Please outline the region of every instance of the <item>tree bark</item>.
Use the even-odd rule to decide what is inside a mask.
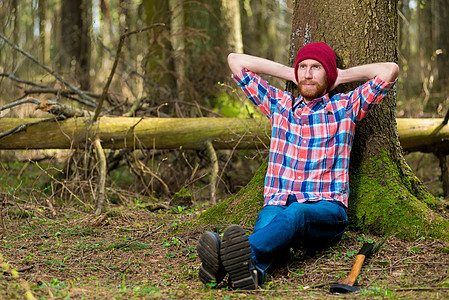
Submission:
[[[441,49],[441,53],[437,57],[437,73],[438,71],[437,86],[441,92],[447,91],[449,82],[449,38],[448,40],[449,32],[449,0],[438,0],[436,6],[437,12],[436,20],[438,28],[437,49]]]
[[[61,63],[66,69],[70,69],[73,64],[73,60],[75,64],[75,74],[82,90],[89,90],[90,86],[90,78],[89,74],[90,70],[90,52],[91,45],[90,40],[91,16],[90,12],[91,6],[91,0],[62,0],[61,15],[62,20],[61,24],[61,47],[63,50],[63,54],[61,57]]]
[[[170,40],[173,48],[174,64],[178,97],[179,100],[183,101],[185,97],[185,89],[184,85],[186,81],[185,70],[185,48],[184,35],[185,31],[184,24],[184,9],[182,0],[170,0],[169,5],[171,13],[170,22]]]
[[[160,31],[149,31],[148,35],[150,46],[144,59],[146,72],[145,76],[151,80],[157,87],[164,87],[164,90],[175,91],[176,89],[176,79],[173,75],[175,72],[175,68],[172,54],[172,47],[168,30],[164,29]],[[169,1],[163,0],[150,0],[141,2],[146,15],[146,25],[150,26],[156,23],[161,23],[170,24]],[[148,95],[153,95],[156,100],[167,96],[164,91],[162,95],[162,89],[156,88],[151,85],[146,85],[146,91]],[[165,27],[169,29],[170,25]]]
[[[410,239],[424,235],[447,239],[448,222],[432,210],[437,204],[435,199],[414,175],[404,160],[398,138],[395,119],[394,89],[370,115],[358,124],[351,153],[349,215],[351,229],[379,234],[394,234],[403,238]],[[354,0],[307,0],[295,2],[292,28],[295,35],[292,47],[294,53],[307,42],[326,41],[337,53],[337,62],[339,69],[367,63],[386,61],[397,61],[397,1],[381,0],[370,0],[362,2]],[[248,187],[235,197],[226,200],[204,213],[201,219],[205,222],[213,222],[217,220],[240,223],[252,227],[258,212],[261,208],[263,184],[260,171],[253,179]],[[357,85],[349,85],[338,89],[345,90],[353,88]],[[254,199],[255,190],[260,191]],[[252,207],[248,211],[245,207]],[[267,168],[264,164],[261,169]]]
[[[240,5],[240,0],[222,0],[222,12],[225,22],[228,26],[229,31],[227,39],[229,47],[232,52],[243,53],[242,28],[241,24]]]
[[[39,30],[39,37],[40,49],[41,53],[40,58],[43,64],[46,64],[46,55],[47,51],[46,38],[46,24],[47,0],[39,0],[38,3],[38,8]]]

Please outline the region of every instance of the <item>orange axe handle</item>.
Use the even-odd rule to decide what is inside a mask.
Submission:
[[[374,243],[365,243],[357,255],[351,270],[348,276],[339,282],[339,284],[344,284],[352,286],[355,282],[360,273],[360,271],[364,262],[366,257],[368,257],[371,253],[373,249],[374,245]]]

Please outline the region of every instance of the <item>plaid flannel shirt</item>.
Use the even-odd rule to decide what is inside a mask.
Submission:
[[[264,188],[264,205],[285,205],[289,195],[295,195],[299,202],[324,200],[339,201],[347,207],[349,191],[349,162],[355,127],[356,123],[365,117],[371,109],[378,104],[395,82],[386,82],[377,77],[370,80],[347,94],[337,94],[330,98],[328,94],[313,100],[306,104],[302,96],[296,98],[289,93],[272,86],[265,80],[253,72],[243,69],[240,73],[232,76],[249,99],[260,108],[265,115],[270,119],[272,131],[268,166]]]

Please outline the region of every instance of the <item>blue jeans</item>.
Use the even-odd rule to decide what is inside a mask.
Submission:
[[[259,213],[254,229],[253,234],[249,236],[252,254],[252,260],[263,279],[267,273],[270,267],[277,258],[284,257],[289,251],[291,247],[296,248],[301,245],[306,248],[318,249],[330,246],[338,242],[341,238],[347,226],[348,222],[346,211],[344,207],[337,201],[311,201],[303,203],[298,203],[295,196],[291,195],[288,199],[287,205],[267,205]]]

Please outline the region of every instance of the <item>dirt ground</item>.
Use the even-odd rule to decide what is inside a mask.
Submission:
[[[4,259],[3,270],[0,274],[0,299],[24,299],[27,291],[37,299],[108,299],[151,298],[166,299],[174,298],[191,299],[266,299],[279,298],[284,299],[364,298],[400,299],[449,299],[449,255],[445,243],[424,237],[408,243],[391,236],[375,255],[366,261],[356,284],[363,289],[353,294],[333,296],[329,292],[329,287],[348,275],[355,257],[363,242],[371,240],[380,241],[380,237],[363,235],[355,232],[347,232],[339,244],[330,249],[315,253],[296,252],[289,264],[272,273],[260,290],[248,292],[231,290],[225,282],[216,287],[205,286],[199,282],[197,274],[200,263],[195,250],[197,239],[204,230],[215,230],[221,232],[226,228],[214,228],[210,226],[198,226],[195,221],[201,212],[197,210],[179,208],[152,212],[142,207],[122,207],[110,208],[108,213],[98,217],[75,210],[51,211],[44,207],[28,207],[24,204],[3,203],[1,207],[0,242],[0,253]]]

